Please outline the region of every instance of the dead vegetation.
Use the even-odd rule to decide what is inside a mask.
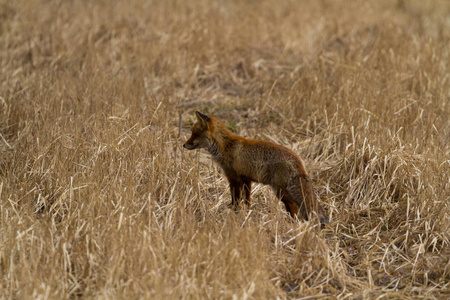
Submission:
[[[218,1],[42,1],[0,1],[0,251],[0,298],[22,299],[73,298],[242,298],[246,299],[301,298],[450,298],[450,229],[449,74],[450,4],[446,1]],[[228,209],[229,193],[226,180],[204,152],[183,152],[181,145],[188,135],[194,109],[215,114],[243,136],[275,141],[291,148],[305,158],[317,192],[329,216],[333,232],[321,232],[308,223],[292,221],[269,188],[255,184],[253,205],[236,213]],[[179,138],[178,117],[182,112],[184,124]]]

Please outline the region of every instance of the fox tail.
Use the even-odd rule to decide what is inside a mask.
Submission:
[[[300,212],[306,220],[309,216],[309,215],[315,212],[319,218],[321,225],[329,224],[329,220],[325,214],[322,206],[318,201],[313,187],[310,178],[307,176],[300,176],[301,195],[304,202],[297,206],[301,207],[300,208]]]

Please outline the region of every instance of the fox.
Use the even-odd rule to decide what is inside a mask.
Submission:
[[[249,139],[239,136],[231,132],[222,121],[215,117],[206,115],[196,110],[197,121],[192,127],[192,133],[190,137],[182,146],[188,150],[205,148],[211,155],[213,160],[219,164],[228,180],[231,193],[231,206],[237,209],[241,201],[250,206],[251,196],[251,186],[253,182],[271,186],[291,217],[309,221],[314,216],[318,217],[322,227],[329,222],[321,205],[317,200],[310,177],[307,172],[303,161],[295,152],[281,145],[268,141]]]

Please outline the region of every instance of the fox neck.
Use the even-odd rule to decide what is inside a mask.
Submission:
[[[219,163],[223,161],[225,152],[231,148],[236,140],[236,136],[228,130],[226,126],[221,122],[217,120],[214,120],[214,129],[213,127],[214,132],[211,143],[208,149],[212,156],[215,161]]]
[[[221,162],[223,158],[222,152],[219,146],[219,145],[215,139],[213,139],[211,144],[208,149],[208,150],[212,156],[213,159],[218,162]]]

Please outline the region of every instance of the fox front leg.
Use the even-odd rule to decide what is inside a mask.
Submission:
[[[251,196],[251,181],[243,181],[243,188],[245,195],[245,204],[248,206],[250,206],[251,202],[250,200]]]
[[[232,180],[234,181],[230,181],[230,190],[232,199],[231,206],[235,209],[237,209],[239,205],[240,200],[242,195],[243,187],[244,185],[242,181],[236,181]]]

